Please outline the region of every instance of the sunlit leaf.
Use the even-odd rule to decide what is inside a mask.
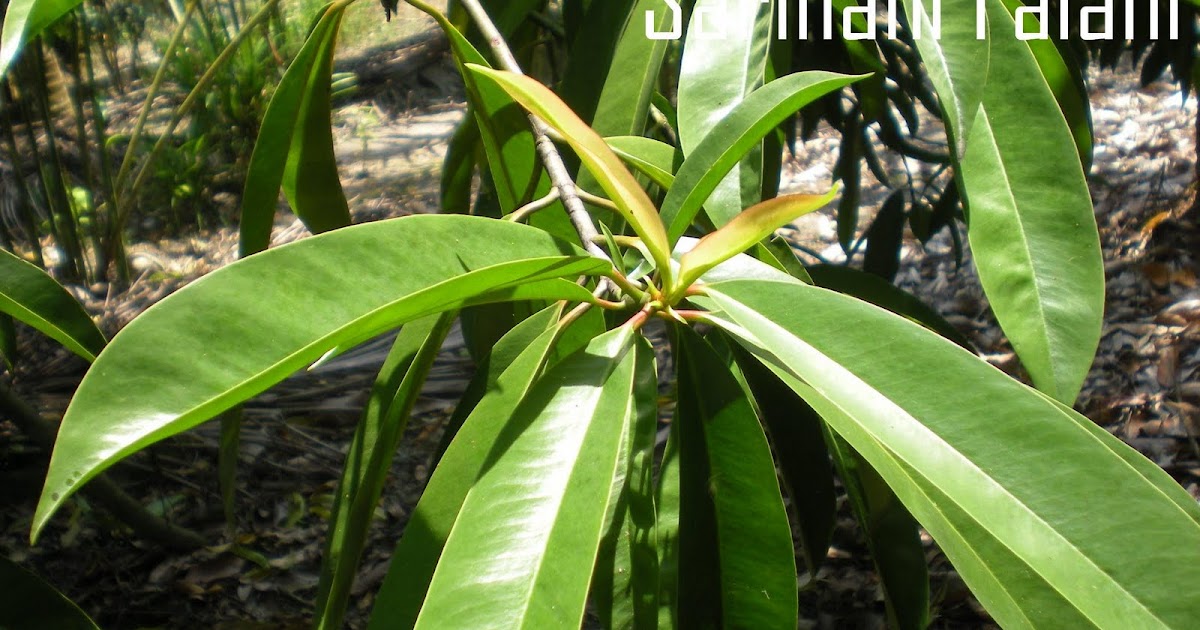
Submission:
[[[3,29],[0,33],[0,77],[6,74],[12,63],[21,52],[26,42],[37,37],[48,27],[76,7],[82,4],[82,0],[10,0],[7,4],[3,25]]]
[[[471,72],[477,77],[493,81],[502,87],[524,107],[554,127],[571,146],[617,207],[620,213],[643,240],[662,271],[668,269],[669,249],[664,228],[652,203],[635,179],[599,136],[584,123],[546,87],[527,77],[470,65]]]
[[[608,264],[528,226],[468,216],[412,216],[329,232],[253,256],[214,272],[166,298],[127,326],[109,345],[82,382],[64,418],[35,520],[34,537],[69,494],[104,468],[147,445],[187,429],[252,396],[332,351],[348,348],[409,320],[479,302],[532,298],[590,300],[590,292],[567,280],[548,285],[540,281],[608,270]],[[520,291],[522,285],[539,289],[534,293]]]
[[[685,157],[690,157],[701,147],[703,140],[753,92],[761,87],[765,81],[775,2],[769,0],[765,2],[701,3],[691,13],[688,43],[683,49],[679,71],[677,105],[677,128],[680,145]],[[744,209],[761,201],[763,157],[760,135],[742,154],[704,201],[705,211],[716,227],[724,225]],[[717,31],[720,35],[705,37],[699,33]]]
[[[875,468],[945,551],[980,600],[1003,626],[1080,627],[1081,620],[1132,627],[1190,627],[1200,595],[1180,592],[1178,585],[1200,580],[1200,508],[1182,489],[1130,462],[1139,456],[1106,432],[1085,428],[1086,419],[1015,381],[955,345],[899,317],[849,297],[781,278],[777,280],[712,282],[707,289],[721,312],[717,322],[783,377]]]
[[[720,263],[747,249],[779,228],[803,215],[816,210],[825,205],[837,195],[836,187],[825,195],[786,195],[762,202],[744,211],[724,226],[702,238],[693,248],[681,257],[677,285],[671,288],[670,293],[677,294],[688,287],[705,273]]]
[[[541,628],[578,626],[582,620],[589,581],[608,503],[609,491],[618,464],[621,436],[629,419],[636,354],[650,351],[643,339],[626,326],[596,338],[588,347],[554,367],[537,384],[511,418],[487,456],[487,464],[469,493],[444,548],[417,623],[416,628],[476,627]],[[641,340],[636,351],[634,337]]]
[[[549,329],[558,314],[559,308],[549,308],[525,320],[500,339],[482,370],[465,395],[475,399],[466,401],[468,412],[457,422],[452,421],[453,439],[441,457],[397,545],[373,610],[369,627],[383,629],[411,627],[415,623],[446,541],[458,517],[468,493],[487,463],[488,454],[513,412],[535,382],[547,360],[556,331]]]
[[[862,78],[826,72],[803,72],[780,78],[751,93],[743,102],[714,126],[678,169],[674,183],[662,204],[661,213],[671,241],[676,241],[692,223],[702,206],[722,179],[747,151],[785,120],[806,105],[825,95]]]
[[[349,209],[342,190],[336,167],[331,127],[330,82],[335,45],[347,1],[326,5],[318,21],[277,87],[266,109],[247,172],[242,205],[239,251],[241,258],[264,250],[269,246],[279,192],[282,187],[292,209],[311,231],[320,233],[350,224]]]
[[[979,276],[995,315],[1036,386],[1062,402],[1073,402],[1091,365],[1100,334],[1104,300],[1104,274],[1098,232],[1089,193],[1071,134],[1027,44],[1012,37],[992,37],[990,78],[967,152],[959,164],[969,216],[969,238]],[[1013,32],[1013,20],[1000,0],[988,0],[988,12],[994,32]]]

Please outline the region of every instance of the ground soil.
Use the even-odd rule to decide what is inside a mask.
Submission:
[[[68,504],[35,548],[28,545],[27,534],[45,454],[0,422],[7,460],[0,464],[0,553],[42,573],[108,628],[305,628],[310,613],[332,492],[369,385],[388,345],[379,339],[323,367],[295,376],[246,404],[235,531],[230,535],[222,518],[215,469],[219,434],[212,422],[132,457],[114,472],[125,488],[170,520],[202,532],[212,545],[191,553],[170,552],[132,539],[121,525],[80,499]],[[1200,292],[1196,282],[1200,229],[1182,216],[1193,196],[1195,100],[1185,100],[1165,82],[1140,89],[1129,72],[1101,72],[1091,77],[1097,140],[1096,165],[1089,177],[1104,245],[1108,286],[1106,321],[1100,351],[1077,408],[1140,450],[1200,498],[1200,452],[1194,438],[1200,427]],[[436,211],[439,167],[447,137],[464,113],[462,92],[453,69],[438,47],[412,41],[406,46],[374,51],[349,64],[371,78],[358,101],[342,107],[335,117],[335,137],[346,191],[357,221]],[[414,413],[373,525],[349,617],[349,627],[362,627],[386,568],[391,549],[429,474],[428,459],[473,367],[457,330],[445,346]],[[237,244],[233,230],[225,227],[187,237],[137,243],[131,249],[139,279],[120,292],[105,285],[73,288],[110,334],[171,291],[233,259]],[[899,283],[927,300],[970,338],[984,358],[1021,378],[1020,367],[991,315],[968,260],[959,268],[946,234],[924,246],[908,238]],[[880,587],[855,524],[845,508],[827,563],[802,591],[804,628],[876,628],[885,625]],[[20,340],[35,358],[6,378],[50,419],[60,416],[86,365],[26,332]],[[937,628],[973,628],[993,625],[936,547],[928,541]],[[789,190],[814,192],[828,184],[835,156],[836,136],[824,129],[786,163],[784,181]],[[782,232],[792,242],[831,260],[840,255],[829,214],[818,214]],[[302,238],[307,231],[289,217],[280,217],[275,243]],[[863,194],[869,205],[879,203],[887,189],[876,182]]]

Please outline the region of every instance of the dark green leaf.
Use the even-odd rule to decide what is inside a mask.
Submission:
[[[884,593],[890,627],[906,630],[923,630],[929,625],[930,599],[928,570],[917,522],[875,470],[843,439],[830,432],[827,442],[831,445],[829,449],[875,564]]]
[[[56,630],[98,630],[98,626],[74,603],[37,575],[26,570],[0,555],[0,628],[9,628],[13,630],[52,628]]]
[[[791,533],[768,443],[747,394],[731,373],[729,360],[721,358],[706,341],[687,328],[679,330],[679,404],[678,418],[681,443],[680,578],[680,627],[773,628],[791,627],[797,618],[796,571]],[[689,566],[702,541],[689,544],[692,524],[703,522],[709,508],[715,520],[715,531],[700,530],[705,539],[715,535],[718,582],[718,605],[720,624],[691,606],[707,589],[689,594],[685,588],[690,579],[708,580],[701,573],[712,568]],[[702,441],[699,447],[688,447],[693,440]]]
[[[449,312],[422,318],[407,324],[402,328],[376,380],[351,444],[335,497],[317,594],[315,628],[341,628],[344,613],[363,550],[367,544],[370,525],[401,438],[426,377],[454,321],[456,313]]]
[[[761,419],[766,428],[798,522],[802,552],[809,575],[815,579],[824,561],[832,539],[836,514],[836,491],[821,418],[811,407],[758,361],[739,347],[734,346],[734,354],[750,388]]]
[[[102,334],[80,304],[60,285],[41,269],[0,248],[0,311],[40,331],[88,361],[93,361],[107,343]]]
[[[907,218],[905,211],[907,190],[901,189],[892,193],[883,204],[866,233],[867,243],[863,264],[864,271],[874,274],[891,283],[899,269],[901,248],[903,243],[904,228]]]

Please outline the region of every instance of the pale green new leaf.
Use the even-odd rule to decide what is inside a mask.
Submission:
[[[1066,404],[1073,402],[1091,365],[1100,334],[1104,300],[1104,275],[1098,232],[1089,193],[1070,132],[1026,42],[1000,35],[992,38],[990,76],[968,149],[959,165],[969,217],[969,237],[980,279],[997,319],[1037,387]],[[1001,0],[987,0],[993,32],[1011,34],[1014,22]]]
[[[647,246],[660,270],[667,273],[670,250],[663,225],[652,202],[633,176],[599,136],[581,120],[549,89],[529,77],[476,66],[467,66],[477,79],[489,80],[500,86],[525,108],[556,129],[576,152],[584,164],[616,205],[618,210]]]
[[[88,361],[93,361],[106,344],[104,336],[77,300],[43,270],[5,250],[0,248],[0,311],[40,331]],[[5,354],[7,360],[14,358]]]
[[[1135,462],[1139,456],[1108,433],[1084,427],[1087,420],[1013,380],[957,346],[900,317],[848,297],[779,277],[775,280],[731,280],[708,285],[712,303],[721,310],[716,321],[791,383],[824,417],[826,421],[876,468],[905,504],[939,542],[984,605],[1004,627],[1080,627],[1082,620],[1109,627],[1191,627],[1200,595],[1177,587],[1200,580],[1200,508],[1185,492]]]
[[[469,493],[447,541],[416,625],[420,628],[472,627],[527,628],[577,627],[582,620],[593,563],[602,532],[613,477],[617,469],[622,435],[628,423],[637,353],[650,351],[643,340],[627,326],[595,338],[586,348],[558,364],[541,379],[513,415],[488,453],[482,472]]]
[[[803,215],[816,210],[825,205],[836,196],[837,186],[825,195],[808,195],[804,194],[786,195],[762,202],[737,215],[727,224],[702,238],[695,246],[681,257],[677,284],[667,292],[673,296],[686,289],[706,272],[722,262],[746,250],[784,225]]]
[[[64,418],[34,522],[34,538],[68,495],[110,464],[154,442],[183,431],[256,394],[327,354],[351,347],[411,319],[476,303],[514,299],[551,299],[590,300],[590,292],[566,279],[610,269],[608,264],[533,228],[473,216],[412,216],[329,232],[247,258],[210,274],[163,300],[126,327],[103,352],[82,382]]]

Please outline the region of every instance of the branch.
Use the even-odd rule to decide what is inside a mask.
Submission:
[[[600,236],[589,215],[561,155],[551,139],[548,125],[536,116],[527,113],[535,140],[537,152],[553,185],[557,190],[569,217],[586,250],[593,255],[608,260],[612,259],[593,241]],[[495,25],[477,0],[460,0],[460,4],[469,14],[484,37],[502,69],[517,74],[523,74],[518,62]],[[602,279],[601,283],[607,283],[608,279]]]

